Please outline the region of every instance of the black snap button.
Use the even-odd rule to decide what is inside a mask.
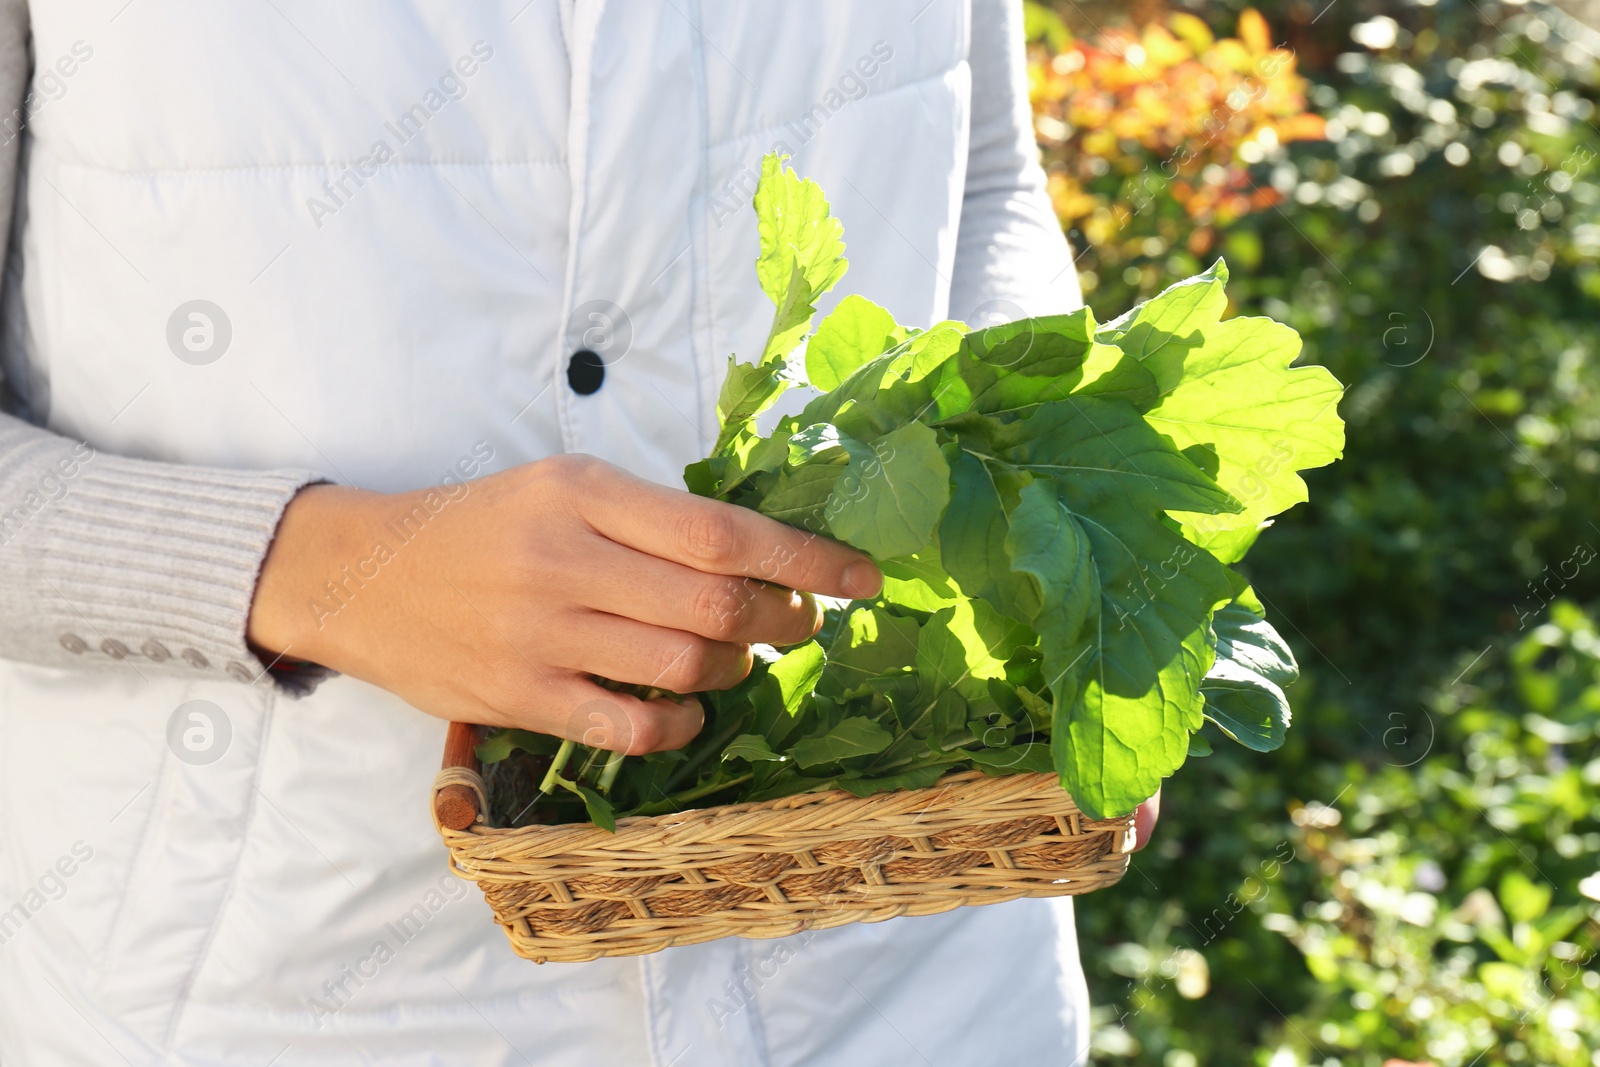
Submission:
[[[573,391],[581,395],[589,395],[598,391],[603,383],[605,372],[605,364],[598,354],[588,348],[575,352],[571,357],[567,371],[569,384]]]

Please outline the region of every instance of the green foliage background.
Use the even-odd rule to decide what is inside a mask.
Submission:
[[[1170,236],[1181,211],[1158,195],[1126,227],[1161,240],[1082,249],[1090,304],[1109,314],[1226,254],[1235,313],[1273,315],[1303,334],[1306,359],[1326,364],[1345,384],[1349,444],[1343,463],[1308,473],[1312,503],[1292,510],[1254,548],[1246,569],[1300,658],[1305,678],[1291,693],[1297,717],[1285,749],[1264,756],[1229,746],[1188,764],[1166,785],[1161,828],[1119,889],[1079,901],[1080,941],[1097,1006],[1096,1063],[1179,1066],[1247,1064],[1382,1067],[1389,1059],[1454,1067],[1509,1064],[1600,1065],[1600,639],[1595,622],[1600,601],[1600,120],[1600,34],[1558,6],[1450,0],[1402,5],[1317,0],[1260,6],[1313,84],[1314,108],[1335,123],[1330,141],[1279,148],[1252,172],[1285,194],[1284,203],[1229,224],[1203,261]],[[1073,33],[1166,14],[1164,9],[1060,2],[1052,6]],[[1185,4],[1218,30],[1231,30],[1241,3]],[[1098,193],[1132,192],[1151,175],[1110,171]]]

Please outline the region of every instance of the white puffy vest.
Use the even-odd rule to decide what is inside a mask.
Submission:
[[[497,470],[562,451],[588,451],[668,485],[709,446],[726,357],[759,349],[772,313],[752,270],[758,242],[749,202],[763,152],[782,150],[830,193],[853,260],[843,283],[919,326],[945,317],[965,170],[969,97],[966,0],[486,0],[476,3],[277,0],[252,4],[34,2],[38,75],[55,74],[31,127],[21,208],[23,333],[5,368],[49,426],[113,454],[245,468],[296,466],[379,491],[431,485],[474,458]],[[450,877],[426,805],[445,725],[366,684],[338,677],[300,701],[246,686],[124,674],[80,674],[0,663],[0,1059],[6,1066],[89,1064],[692,1064],[1071,1063],[1085,1029],[1069,906],[1031,901],[756,943],[734,939],[632,959],[538,966],[512,956],[476,887]],[[179,760],[166,732],[175,707],[202,698],[225,710],[226,746],[214,763]],[[575,391],[568,363],[583,348],[606,362],[598,390]]]

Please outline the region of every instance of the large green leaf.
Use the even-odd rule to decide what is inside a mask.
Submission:
[[[1201,443],[1215,452],[1218,462],[1217,482],[1243,504],[1243,510],[1229,516],[1179,514],[1192,538],[1231,563],[1249,544],[1234,532],[1252,533],[1269,517],[1307,499],[1307,487],[1296,471],[1325,465],[1343,454],[1343,424],[1335,409],[1343,388],[1324,367],[1290,367],[1300,350],[1299,337],[1290,329],[1267,319],[1241,318],[1206,327],[1204,343],[1186,353],[1181,381],[1145,414],[1150,424],[1183,449]],[[1176,512],[1200,511],[1180,506]]]
[[[973,412],[996,416],[1017,415],[1048,401],[1063,399],[1082,383],[1085,364],[1094,346],[1092,314],[1086,309],[1073,314],[1020,320],[967,334],[954,357],[944,362],[933,377],[932,399],[936,418],[942,419]]]
[[[845,474],[835,483],[826,516],[830,528],[837,537],[879,558],[908,556],[927,546],[950,498],[950,473],[933,430],[920,423],[909,423],[873,443],[870,461],[852,453]]]
[[[826,734],[820,737],[803,739],[795,744],[792,751],[793,757],[798,765],[808,769],[856,756],[873,755],[886,749],[894,739],[892,734],[876,721],[863,717],[851,717],[843,720]]]
[[[1199,689],[1213,659],[1210,624],[1213,610],[1232,595],[1225,569],[1212,557],[1160,523],[1149,521],[1123,499],[1099,499],[1093,516],[1076,513],[1090,543],[1101,592],[1101,609],[1089,628],[1081,660],[1046,664],[1046,675],[1056,699],[1052,748],[1063,782],[1081,807],[1095,818],[1129,813],[1185,761],[1190,734],[1201,725],[1203,702]]]
[[[1218,322],[1226,308],[1225,286],[1228,276],[1226,264],[1220,259],[1206,271],[1177,283],[1098,329],[1095,335],[1096,340],[1117,346],[1145,366],[1155,378],[1160,395],[1165,395],[1177,386],[1184,374],[1184,363],[1188,352],[1203,343],[1203,331]]]
[[[1238,511],[1239,503],[1147,423],[1134,408],[1125,403],[1092,397],[1073,397],[1042,405],[1031,416],[995,427],[990,433],[1000,456],[1025,471],[1057,479],[1069,501],[1080,505],[1102,496],[1119,496],[1139,506],[1210,513]]]

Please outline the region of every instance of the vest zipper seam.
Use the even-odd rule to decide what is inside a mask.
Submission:
[[[575,418],[573,391],[564,387],[565,368],[572,355],[568,350],[568,321],[576,304],[580,238],[587,197],[592,89],[592,62],[605,5],[603,0],[576,0],[573,7],[573,30],[569,52],[570,92],[566,153],[570,198],[568,218],[566,277],[558,327],[561,352],[552,369],[559,428],[564,452],[581,452],[582,440]]]
[[[711,289],[709,210],[711,190],[711,138],[708,83],[705,59],[705,38],[698,30],[701,15],[699,0],[689,0],[694,34],[691,41],[698,76],[696,88],[700,99],[701,153],[698,195],[690,197],[699,212],[698,251],[693,231],[690,243],[690,341],[695,378],[696,424],[695,429],[703,447],[707,446],[707,429],[711,430],[709,440],[714,442],[718,428],[714,426],[717,383],[714,303]],[[695,307],[703,314],[704,332],[695,328]]]

